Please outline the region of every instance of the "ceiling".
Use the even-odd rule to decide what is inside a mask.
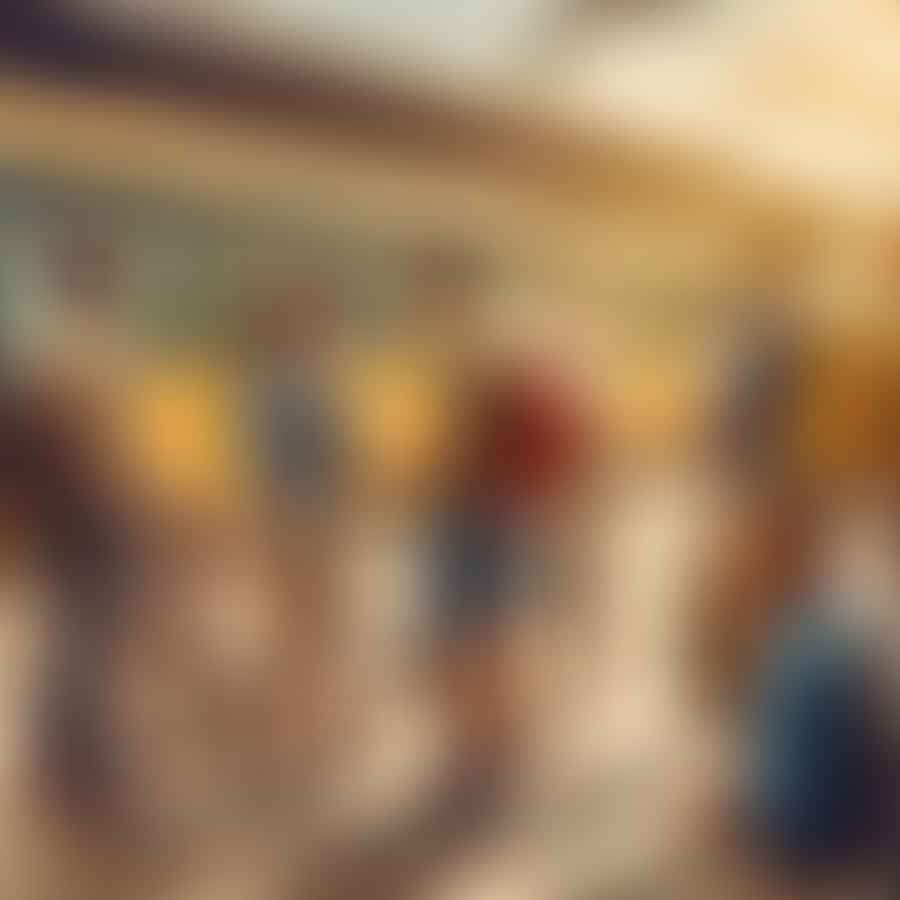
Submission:
[[[549,88],[572,120],[585,124],[613,122],[649,137],[665,137],[727,159],[744,175],[785,188],[827,196],[850,209],[893,210],[900,206],[900,170],[895,163],[900,151],[900,127],[895,113],[900,103],[900,8],[882,0],[758,0],[705,5],[701,15],[684,16],[609,42],[600,35],[581,42],[578,52],[567,57],[557,80]]]
[[[379,67],[385,75],[421,79],[451,90],[490,89],[511,78],[526,65],[543,40],[548,22],[555,18],[557,8],[572,0],[454,0],[450,2],[423,2],[415,0],[256,0],[250,4],[233,0],[195,0],[191,4],[173,0],[66,0],[66,5],[76,11],[125,28],[157,29],[198,43],[223,42],[239,53],[259,53],[288,62],[300,55],[318,54],[354,67]]]
[[[225,44],[240,54],[256,53],[287,62],[317,54],[333,63],[379,71],[382,76],[404,78],[454,92],[465,91],[511,93],[540,81],[571,34],[595,33],[618,34],[621,24],[636,20],[645,22],[670,9],[703,5],[703,0],[416,0],[256,0],[252,3],[226,0],[60,0],[72,12],[119,28],[161,32],[195,44]]]
[[[894,112],[900,102],[900,10],[887,0],[536,0],[257,0],[58,0],[71,11],[111,27],[161,33],[197,48],[212,46],[286,65],[317,58],[371,80],[386,79],[420,88],[517,103],[586,132],[615,128],[648,141],[675,144],[729,164],[736,175],[766,186],[824,197],[848,208],[892,211],[900,207],[900,126]]]

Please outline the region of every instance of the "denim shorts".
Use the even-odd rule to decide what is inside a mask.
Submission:
[[[435,538],[436,593],[440,631],[444,637],[460,637],[479,634],[494,627],[503,619],[512,601],[517,558],[514,530],[502,515],[476,507],[454,511],[439,524]]]

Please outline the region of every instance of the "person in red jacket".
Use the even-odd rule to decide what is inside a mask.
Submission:
[[[527,583],[529,571],[540,570],[567,515],[584,464],[586,444],[579,406],[563,378],[538,356],[520,352],[479,352],[475,300],[478,282],[460,277],[458,266],[433,268],[428,286],[433,296],[444,297],[451,288],[457,301],[441,307],[462,322],[466,352],[457,362],[455,389],[456,450],[451,472],[439,498],[435,547],[437,608],[444,647],[444,698],[458,745],[459,781],[481,804],[501,786],[519,747],[526,718],[518,676],[519,660],[510,640],[511,629],[525,595],[535,595],[534,586]],[[540,584],[539,595],[557,587]]]

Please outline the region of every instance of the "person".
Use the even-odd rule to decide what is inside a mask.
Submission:
[[[520,748],[527,720],[513,631],[522,598],[530,592],[528,567],[538,568],[539,558],[549,564],[552,535],[564,520],[582,458],[581,425],[575,403],[562,378],[540,357],[515,347],[508,352],[485,342],[481,312],[483,273],[470,256],[449,250],[426,253],[418,266],[420,296],[427,305],[425,312],[445,351],[457,354],[447,366],[451,386],[446,394],[453,407],[452,449],[443,483],[435,498],[435,588],[443,665],[443,703],[457,740],[457,796],[481,805],[499,797]]]
[[[877,848],[881,823],[879,796],[885,786],[878,745],[871,681],[865,650],[844,618],[836,613],[835,586],[823,584],[820,575],[825,544],[822,518],[809,498],[790,488],[769,486],[741,499],[733,525],[728,565],[731,571],[731,601],[741,618],[729,617],[728,626],[741,637],[732,647],[743,659],[742,708],[746,717],[747,767],[738,805],[761,857],[792,878],[808,882],[827,872],[849,870]]]
[[[250,337],[252,344],[248,412],[248,447],[264,504],[274,526],[300,525],[300,520],[316,523],[317,530],[334,515],[341,484],[345,451],[333,378],[337,348],[337,314],[334,295],[325,281],[311,276],[297,282],[287,279],[273,281],[265,295],[252,303]]]
[[[128,347],[121,300],[121,261],[112,244],[94,235],[76,234],[53,246],[50,268],[54,290],[47,325],[30,347],[23,348],[14,377],[5,383],[0,413],[4,438],[0,455],[0,473],[13,518],[31,533],[50,578],[52,594],[57,598],[58,653],[49,691],[43,758],[54,789],[66,812],[80,818],[108,812],[115,782],[103,708],[117,632],[125,612],[133,557],[126,482],[119,478],[115,431],[117,388],[124,382]]]
[[[828,575],[834,584],[840,586],[843,600],[837,611],[856,638],[866,655],[873,685],[873,707],[876,714],[876,735],[880,761],[885,771],[881,795],[887,877],[894,891],[899,881],[895,857],[900,825],[900,796],[897,791],[897,762],[900,745],[900,672],[895,649],[900,621],[900,567],[898,563],[898,497],[896,480],[880,480],[855,487],[842,502],[841,511],[829,533]]]
[[[340,567],[345,512],[351,479],[349,444],[338,389],[338,310],[333,281],[318,273],[272,277],[249,307],[251,353],[242,427],[252,483],[273,585],[282,605],[284,646],[278,654],[284,672],[280,680],[285,740],[289,742],[313,720],[330,720],[324,695],[334,690],[338,676],[337,652],[340,627]],[[306,708],[298,709],[297,672],[302,666],[304,683],[321,685],[322,689]],[[319,744],[326,748],[331,740],[323,733]],[[297,651],[298,642],[303,646],[302,660]]]
[[[799,343],[781,285],[777,280],[773,283],[767,280],[749,290],[743,303],[739,305],[739,332],[726,362],[723,378],[718,427],[722,455],[728,468],[743,476],[777,473],[784,463],[788,445],[793,408],[798,399],[802,362]]]

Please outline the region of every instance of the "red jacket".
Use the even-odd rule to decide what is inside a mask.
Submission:
[[[570,487],[583,460],[586,442],[581,413],[571,391],[554,373],[523,365],[515,369],[499,373],[482,386],[477,402],[476,443],[472,460],[475,487],[504,504],[519,505],[551,499]]]

